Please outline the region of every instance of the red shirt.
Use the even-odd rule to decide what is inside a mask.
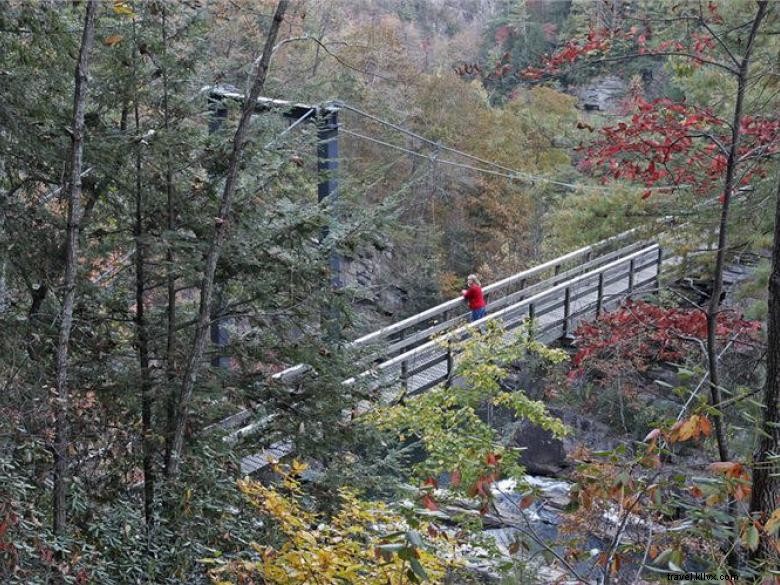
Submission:
[[[482,290],[477,284],[472,284],[465,292],[463,296],[468,301],[469,309],[474,310],[486,307],[486,303],[484,299]]]

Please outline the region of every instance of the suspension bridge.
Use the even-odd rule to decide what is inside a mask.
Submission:
[[[368,353],[369,358],[357,364],[352,378],[344,381],[346,385],[361,379],[383,389],[382,396],[415,395],[452,380],[458,359],[456,342],[466,339],[477,328],[489,322],[498,322],[510,340],[515,329],[530,323],[531,333],[536,340],[548,343],[571,337],[579,322],[593,318],[627,298],[657,288],[663,260],[662,249],[657,243],[637,240],[637,233],[633,230],[573,251],[488,285],[483,289],[488,303],[488,316],[474,323],[467,323],[469,311],[461,298],[453,299],[352,341],[347,347]],[[277,111],[290,121],[290,126],[268,144],[266,149],[303,122],[312,122],[317,126],[318,201],[334,200],[338,195],[339,134],[343,133],[440,164],[529,184],[545,183],[568,189],[603,190],[602,186],[578,185],[548,177],[521,172],[442,144],[343,102],[310,105],[259,97],[255,106],[255,113]],[[449,155],[465,159],[468,163],[430,155],[344,128],[339,119],[340,111],[348,111]],[[276,415],[257,417],[250,409],[243,409],[204,430],[227,430],[224,440],[233,445],[268,428]],[[295,448],[291,440],[283,440],[241,460],[241,474],[250,474],[291,453]],[[227,116],[226,101],[243,101],[244,95],[232,87],[206,87],[212,112],[212,130],[216,130]],[[311,369],[307,364],[298,364],[274,375],[274,382],[284,385],[300,383]],[[334,286],[340,286],[340,259],[334,254],[330,267]],[[225,340],[219,320],[214,320],[212,341]]]

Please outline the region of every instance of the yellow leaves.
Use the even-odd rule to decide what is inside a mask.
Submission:
[[[130,5],[127,1],[121,0],[114,0],[113,10],[115,14],[122,16],[127,16],[131,17],[135,15],[135,14]]]
[[[780,531],[780,508],[774,510],[770,517],[767,521],[764,527],[765,532],[769,535],[773,537],[777,538]]]
[[[308,464],[307,464],[296,459],[294,459],[291,465],[291,473],[294,475],[299,475],[304,472],[308,468]]]
[[[681,442],[711,435],[713,426],[706,415],[693,414],[690,418],[678,421],[672,428],[667,437],[669,442]]]
[[[115,15],[122,17],[134,17],[135,13],[132,8],[129,2],[125,0],[114,0],[113,5],[113,11]],[[103,44],[108,47],[113,47],[119,44],[124,40],[124,36],[120,34],[111,34],[102,40]]]
[[[283,480],[278,487],[267,487],[248,479],[238,481],[239,489],[246,495],[252,505],[273,519],[285,539],[281,545],[274,547],[251,544],[252,549],[260,555],[260,562],[234,561],[212,569],[209,574],[214,583],[232,577],[234,582],[262,582],[268,585],[307,585],[312,583],[312,574],[317,576],[317,583],[325,585],[340,585],[344,583],[359,583],[367,585],[398,585],[409,582],[408,571],[413,571],[415,575],[427,575],[431,582],[441,582],[445,572],[444,564],[427,551],[420,535],[409,531],[403,519],[392,513],[381,503],[362,501],[354,491],[346,489],[340,491],[340,509],[329,521],[304,509],[300,487],[296,476],[306,469],[305,464],[294,460],[289,467],[278,465]],[[385,553],[376,558],[375,551],[385,547]]]
[[[103,44],[109,47],[112,47],[118,44],[122,41],[124,37],[118,34],[113,34],[108,36],[103,39]]]
[[[313,516],[300,508],[292,498],[287,498],[274,489],[250,480],[246,479],[238,481],[239,490],[247,496],[251,504],[271,517],[278,522],[282,530],[287,534],[304,529],[312,522]],[[297,483],[285,476],[285,483],[289,484],[292,490],[297,489]]]

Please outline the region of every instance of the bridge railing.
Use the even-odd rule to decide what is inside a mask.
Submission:
[[[657,282],[662,256],[660,246],[654,245],[632,245],[630,253],[625,254],[613,253],[608,256],[611,260],[576,276],[567,278],[562,274],[558,277],[560,281],[551,285],[547,280],[539,284],[547,287],[534,286],[507,296],[502,308],[493,311],[480,321],[457,328],[380,363],[360,376],[373,375],[384,384],[402,383],[407,394],[418,394],[436,385],[450,381],[455,367],[456,353],[452,346],[469,336],[474,327],[490,321],[498,321],[508,333],[530,321],[534,337],[541,341],[548,342],[571,334],[581,320],[597,315],[620,300]]]
[[[641,242],[625,245],[637,230],[630,230],[623,233],[568,253],[527,270],[520,272],[484,287],[483,291],[491,313],[561,282],[631,253],[642,246]],[[378,361],[399,355],[425,343],[462,322],[468,317],[469,312],[462,298],[457,297],[359,338],[349,343],[350,348],[373,347],[377,348],[361,364],[366,366]],[[291,382],[309,369],[304,365],[298,364],[273,375],[276,381]]]
[[[514,299],[508,294],[503,307],[493,311],[484,318],[472,324],[456,327],[436,338],[387,359],[343,383],[350,384],[362,379],[375,388],[382,388],[383,400],[396,400],[400,394],[415,395],[442,383],[448,384],[453,379],[458,357],[458,343],[472,334],[475,327],[479,327],[490,321],[499,321],[509,337],[516,328],[529,322],[534,339],[548,342],[566,335],[575,329],[579,321],[594,316],[628,296],[644,291],[651,284],[657,286],[662,259],[661,248],[656,244],[633,244],[607,255],[610,260],[574,276],[559,272],[554,283],[546,282],[522,290],[522,298]],[[261,452],[243,458],[241,462],[242,473],[248,474],[293,451],[294,446],[288,438]],[[225,439],[232,443],[267,427],[272,419],[272,415],[229,434]],[[295,381],[310,368],[304,365],[298,365],[276,375],[277,380],[283,383]]]
[[[580,248],[537,266],[488,285],[484,289],[488,302],[489,316],[512,305],[538,294],[559,284],[630,254],[642,247],[642,243],[627,243],[637,234],[637,230],[630,230],[591,245]],[[436,337],[463,324],[469,313],[462,298],[455,298],[357,339],[349,344],[351,348],[368,348],[369,357],[357,364],[359,368],[368,369],[373,365],[410,352],[414,349],[424,345]],[[293,384],[312,368],[305,364],[297,364],[273,375],[274,381],[283,385]],[[248,423],[252,416],[251,410],[243,409],[237,413],[209,426],[208,430],[236,428]],[[424,365],[417,360],[401,360],[401,367],[407,371],[398,373],[405,380],[412,379]]]

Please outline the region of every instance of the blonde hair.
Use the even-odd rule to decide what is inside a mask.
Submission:
[[[467,282],[472,282],[476,284],[477,286],[481,286],[480,280],[479,279],[476,274],[469,274],[467,277]]]

